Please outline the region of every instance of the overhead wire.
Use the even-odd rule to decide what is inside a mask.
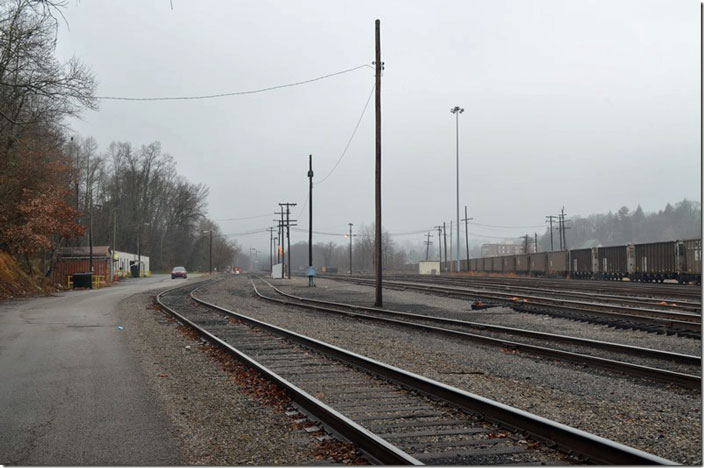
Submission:
[[[358,129],[365,114],[372,96],[374,92],[376,86],[374,84],[368,97],[361,114],[349,139],[342,153],[329,173],[321,180],[316,182],[317,186],[321,184],[330,177],[337,167],[346,153]]]
[[[104,100],[131,101],[165,101],[188,100],[197,100],[212,99],[224,97],[243,95],[255,94],[284,88],[297,86],[306,84],[355,71],[362,68],[374,68],[368,64],[364,64],[359,66],[306,80],[263,88],[253,90],[232,92],[205,95],[187,96],[148,97],[131,97],[109,96],[96,96],[97,99]]]

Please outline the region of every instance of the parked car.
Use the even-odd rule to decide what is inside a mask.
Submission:
[[[180,277],[186,279],[187,277],[187,272],[185,268],[180,266],[176,266],[178,267],[174,267],[171,273],[171,278],[174,279],[178,277]]]

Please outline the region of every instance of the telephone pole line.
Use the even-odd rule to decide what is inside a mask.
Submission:
[[[529,235],[527,234],[521,237],[524,239],[524,245],[523,252],[524,254],[528,254],[528,241]]]
[[[381,59],[380,20],[376,18],[375,25],[375,127],[376,140],[375,143],[375,230],[376,250],[375,254],[376,258],[376,294],[375,307],[383,307],[382,292],[382,221],[381,210],[382,206],[381,199],[381,73],[383,69],[383,63]]]
[[[466,266],[469,271],[469,263],[470,259],[469,256],[468,231],[468,222],[469,220],[473,220],[473,218],[469,218],[467,214],[467,207],[465,204],[465,218],[461,220],[465,222],[465,227],[466,249],[466,254],[467,264]]]
[[[428,261],[429,253],[429,246],[433,243],[430,241],[431,233],[429,232],[426,234],[427,240],[424,242],[426,246],[426,262]]]

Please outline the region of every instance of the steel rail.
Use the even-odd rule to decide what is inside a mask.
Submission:
[[[491,337],[449,329],[420,324],[401,320],[377,317],[333,309],[329,307],[307,304],[295,303],[263,295],[257,291],[259,297],[274,302],[354,317],[371,321],[401,326],[427,332],[431,332],[466,340],[480,342],[484,344],[517,350],[531,354],[544,356],[571,363],[579,363],[598,368],[616,371],[625,374],[678,385],[685,388],[696,389],[701,389],[701,377],[693,375],[609,359],[578,353]],[[342,307],[364,309],[359,307],[335,302],[336,306]],[[680,355],[697,360],[695,356]],[[412,316],[417,314],[400,313]],[[303,299],[294,296],[298,301]],[[606,343],[611,345],[618,346],[612,343]],[[285,293],[280,294],[291,297]],[[425,318],[428,316],[415,316]],[[454,322],[462,322],[445,319]]]
[[[162,302],[161,299],[165,294],[194,285],[187,285],[161,292],[156,298],[157,302],[166,310],[180,321],[199,333],[204,338],[227,351],[230,355],[249,367],[255,370],[278,387],[283,389],[294,402],[342,437],[353,442],[367,455],[372,459],[382,464],[399,465],[422,465],[423,463],[376,435],[361,426],[267,368],[214,335],[202,328]],[[194,291],[206,285],[200,285],[189,294],[195,301],[216,309],[221,310],[240,319],[244,317],[227,310],[200,300],[193,296]]]
[[[389,316],[406,317],[412,319],[424,320],[443,324],[460,326],[545,340],[556,342],[560,342],[610,351],[641,357],[654,358],[688,365],[701,366],[702,360],[700,356],[665,351],[635,346],[602,341],[557,334],[548,333],[484,323],[446,318],[365,306],[303,297],[284,292],[263,278],[258,278],[275,290],[278,294],[304,302],[344,307],[353,310],[360,310]]]
[[[535,286],[517,285],[510,285],[505,282],[481,281],[469,281],[462,277],[431,277],[419,278],[418,275],[387,275],[387,278],[415,282],[448,283],[465,287],[481,285],[488,289],[495,290],[508,289],[516,291],[539,292],[543,294],[576,297],[606,299],[606,302],[613,302],[623,304],[631,304],[640,306],[645,305],[659,308],[674,307],[680,310],[690,310],[694,312],[701,311],[702,306],[701,302],[681,301],[677,300],[677,302],[671,301],[667,304],[660,304],[662,298],[658,298],[639,296],[630,296],[614,294],[606,294],[588,291],[580,291],[573,289],[566,289],[562,290],[558,289]]]
[[[413,281],[402,281],[390,280],[385,282],[391,284],[395,284],[405,286],[423,286],[443,292],[449,292],[453,293],[457,291],[475,294],[482,294],[495,300],[514,301],[514,298],[521,300],[525,299],[534,304],[547,305],[552,305],[552,303],[562,304],[566,304],[570,307],[577,308],[594,308],[600,311],[605,310],[616,310],[640,313],[638,316],[661,318],[672,320],[699,322],[701,325],[701,315],[692,313],[682,312],[672,312],[643,308],[624,307],[612,304],[607,304],[590,302],[570,299],[555,299],[538,295],[518,295],[511,293],[493,291],[489,292],[483,289],[479,289],[465,286],[456,286],[421,283]]]
[[[196,297],[193,291],[190,295],[192,299],[199,303],[230,315],[256,327],[263,329],[367,371],[465,410],[481,414],[485,418],[513,430],[524,431],[537,439],[553,443],[565,451],[579,454],[601,464],[638,465],[676,465],[674,462],[622,444],[565,425],[530,413],[430,379],[323,342],[229,310]]]
[[[566,305],[561,305],[567,302],[575,301],[557,301],[547,298],[543,300],[535,298],[527,299],[532,296],[522,296],[525,302],[516,296],[516,300],[506,299],[507,294],[501,294],[502,297],[496,297],[497,293],[487,293],[481,290],[470,290],[466,288],[444,287],[406,282],[383,281],[387,287],[416,290],[439,294],[452,295],[475,298],[486,298],[500,304],[519,310],[530,310],[530,308],[563,312],[568,312],[591,316],[637,323],[655,325],[665,330],[672,330],[679,329],[701,333],[701,322],[669,319],[650,315],[638,315],[603,311]],[[370,281],[362,279],[339,278],[325,277],[332,280],[351,282],[366,285]],[[697,315],[688,314],[693,318],[701,318]],[[653,315],[663,315],[657,313]]]
[[[443,274],[435,276],[444,279],[462,280],[471,283],[502,283],[508,285],[535,285],[539,287],[574,288],[599,292],[621,292],[625,294],[649,294],[653,296],[670,297],[678,297],[684,299],[690,299],[701,300],[701,287],[684,286],[675,284],[664,286],[656,286],[652,283],[623,282],[600,280],[560,279],[523,276],[499,276],[456,274]],[[369,278],[365,275],[354,275],[359,278]],[[329,278],[333,275],[321,275],[321,277]],[[409,274],[406,276],[422,276],[417,274]]]
[[[460,278],[471,282],[494,281],[509,284],[532,284],[553,285],[557,287],[571,287],[589,290],[610,292],[639,293],[686,298],[701,298],[701,287],[686,286],[675,284],[657,286],[653,283],[646,283],[627,281],[592,280],[544,278],[527,276],[523,277],[476,275],[438,275],[444,278]]]

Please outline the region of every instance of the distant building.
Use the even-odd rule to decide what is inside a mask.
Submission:
[[[90,247],[85,246],[81,247],[63,247],[58,249],[57,253],[57,257],[54,269],[54,281],[71,288],[74,274],[87,273],[91,272],[90,265]],[[108,246],[93,246],[92,252],[93,262],[94,286],[99,287],[106,284],[110,284],[114,278],[111,272],[111,258],[112,252]]]
[[[494,243],[490,244],[481,244],[481,257],[491,257],[517,255],[524,253],[524,243]],[[536,251],[534,240],[529,238],[528,245],[528,253],[535,253]]]

